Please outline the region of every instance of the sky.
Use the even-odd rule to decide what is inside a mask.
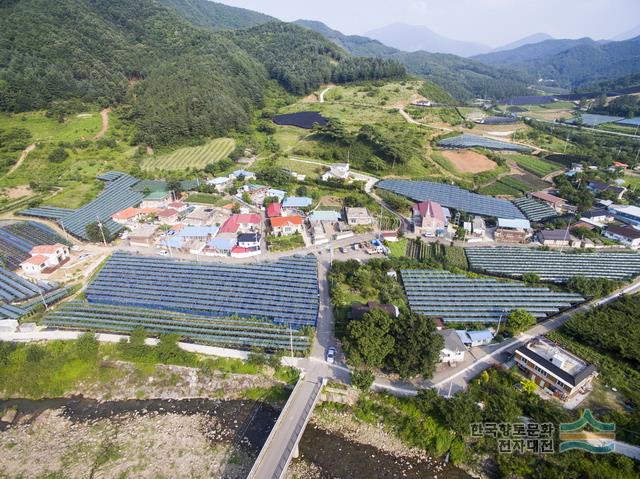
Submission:
[[[557,38],[577,38],[589,36],[595,39],[611,38],[640,24],[640,0],[324,0],[320,2],[304,0],[216,0],[223,3],[266,13],[285,21],[292,21],[300,18],[320,21],[346,34],[359,34],[395,22],[426,26],[440,34],[454,39],[479,42],[495,47],[514,41],[531,34],[541,32],[547,33]]]

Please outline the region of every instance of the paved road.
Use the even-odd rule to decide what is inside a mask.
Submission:
[[[324,95],[330,90],[334,87],[334,85],[330,85],[323,90],[322,90],[319,96],[319,101],[320,103],[324,103],[325,102]]]
[[[415,395],[422,388],[435,387],[441,395],[447,396],[465,389],[471,380],[476,377],[483,371],[497,364],[503,364],[510,355],[518,348],[534,337],[541,336],[559,328],[576,313],[585,312],[593,308],[610,302],[624,294],[633,294],[640,291],[640,277],[634,282],[621,290],[615,292],[605,298],[587,303],[534,326],[517,337],[509,339],[498,345],[490,345],[474,348],[464,364],[441,371],[435,375],[431,381],[419,381],[415,382],[401,381],[393,382],[383,377],[378,377],[374,383],[374,388],[378,390],[388,390],[403,395]]]

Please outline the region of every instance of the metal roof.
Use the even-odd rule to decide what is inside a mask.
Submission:
[[[529,220],[521,219],[513,219],[497,218],[497,226],[501,228],[522,229],[531,229],[531,225]]]
[[[524,219],[524,215],[509,201],[479,194],[451,185],[426,181],[418,181],[389,179],[380,181],[376,187],[402,195],[417,201],[434,201],[444,206],[474,214],[483,216],[507,218]]]

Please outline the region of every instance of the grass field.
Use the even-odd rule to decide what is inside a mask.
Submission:
[[[44,111],[38,111],[15,114],[0,113],[0,129],[13,128],[24,128],[30,131],[34,141],[38,142],[57,141],[74,141],[80,139],[90,139],[97,134],[101,127],[102,123],[99,112],[89,112],[71,116],[61,123],[54,118],[47,118]]]
[[[229,200],[217,195],[210,194],[204,193],[193,193],[187,197],[187,202],[191,203],[195,203],[211,205],[216,206],[223,206],[229,203]]]
[[[392,82],[381,85],[371,83],[349,86],[337,86],[328,91],[325,95],[325,102],[338,102],[376,106],[380,106],[390,108],[397,107],[421,96],[418,92],[423,81],[409,80],[401,82]]]
[[[142,164],[142,170],[162,170],[166,171],[179,170],[183,170],[191,168],[202,169],[207,165],[218,161],[226,157],[234,149],[235,141],[229,138],[218,138],[202,146],[182,148],[168,154],[145,159]]]
[[[538,176],[543,177],[562,168],[562,166],[555,163],[538,158],[533,156],[521,154],[515,154],[507,156],[519,166],[525,170]]]

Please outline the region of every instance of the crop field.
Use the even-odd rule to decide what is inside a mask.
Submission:
[[[462,269],[468,269],[468,265],[465,253],[464,248],[453,246],[447,246],[436,243],[428,243],[418,240],[409,240],[406,249],[406,257],[419,260],[428,260],[429,258],[445,260],[450,266]]]
[[[167,171],[176,170],[184,170],[189,168],[202,169],[207,165],[218,161],[226,157],[235,148],[235,140],[228,138],[218,138],[202,146],[182,148],[168,154],[145,159],[142,164],[143,170],[163,170]]]
[[[519,166],[525,170],[539,177],[543,177],[562,168],[562,166],[558,164],[529,155],[515,154],[507,157],[513,161]]]
[[[474,151],[470,150],[446,150],[441,153],[447,160],[453,164],[456,170],[465,173],[478,173],[484,171],[496,169],[497,164],[485,156]]]

